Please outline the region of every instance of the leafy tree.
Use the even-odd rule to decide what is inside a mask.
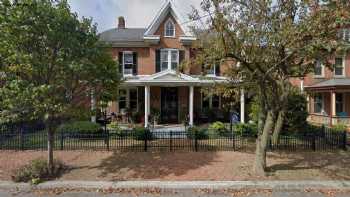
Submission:
[[[255,172],[260,175],[265,175],[266,161],[266,149],[268,141],[273,132],[278,136],[283,124],[291,88],[290,79],[294,77],[302,77],[313,71],[315,61],[319,60],[327,66],[332,67],[330,60],[332,55],[345,49],[338,36],[338,29],[349,23],[349,1],[337,0],[259,0],[202,0],[201,9],[209,16],[208,22],[209,30],[206,34],[212,39],[207,38],[202,47],[202,54],[210,59],[218,60],[231,66],[228,73],[232,79],[241,79],[240,88],[253,87],[259,97],[258,136],[256,146]],[[194,19],[199,20],[198,11],[194,11]]]
[[[100,44],[95,25],[93,25],[91,19],[84,18],[79,20],[76,14],[71,12],[67,0],[2,0],[0,4],[0,71],[1,75],[0,102],[0,118],[1,122],[24,120],[32,119],[44,121],[47,127],[48,135],[48,161],[49,169],[52,169],[53,159],[54,134],[58,126],[58,122],[63,118],[69,117],[75,109],[80,109],[89,102],[91,91],[100,101],[109,100],[114,97],[119,83],[118,67],[104,46]]]

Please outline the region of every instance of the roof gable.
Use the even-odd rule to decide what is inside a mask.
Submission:
[[[176,71],[172,70],[166,70],[161,72],[160,72],[150,76],[150,77],[145,80],[147,80],[158,81],[156,80],[163,81],[195,81],[199,80],[188,75],[181,73],[177,73]]]
[[[144,36],[153,36],[159,28],[162,23],[168,18],[169,14],[176,20],[174,22],[178,24],[181,29],[184,33],[185,35],[183,36],[193,36],[192,34],[187,27],[183,25],[184,21],[181,17],[181,16],[178,12],[175,5],[174,4],[171,0],[167,0],[167,1],[160,10],[155,17],[152,22],[149,26],[144,34]]]

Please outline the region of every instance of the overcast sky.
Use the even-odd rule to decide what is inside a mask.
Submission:
[[[98,28],[99,32],[112,28],[117,27],[117,20],[118,16],[124,16],[126,21],[126,27],[146,27],[150,24],[157,12],[161,7],[166,0],[69,0],[69,3],[73,12],[77,12],[79,16],[92,17],[94,22],[98,24]],[[188,15],[191,11],[191,5],[196,6],[194,7],[199,8],[201,0],[173,0],[180,13],[185,20],[188,20]]]

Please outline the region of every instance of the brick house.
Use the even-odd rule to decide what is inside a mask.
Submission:
[[[118,27],[113,29],[108,30],[100,34],[100,39],[112,46],[112,54],[119,63],[124,80],[119,91],[119,100],[109,103],[108,113],[112,113],[122,116],[128,113],[137,113],[142,114],[140,122],[144,122],[146,128],[149,124],[149,116],[154,109],[160,113],[160,124],[172,124],[181,123],[186,116],[190,125],[200,118],[206,118],[210,119],[209,115],[203,115],[203,111],[208,110],[213,110],[219,119],[227,118],[227,110],[223,110],[223,99],[218,95],[205,95],[203,88],[207,89],[218,83],[224,83],[228,81],[224,75],[225,65],[219,65],[212,66],[208,69],[197,65],[191,65],[182,69],[178,68],[186,61],[189,62],[195,55],[194,43],[197,39],[184,24],[172,1],[167,1],[159,11],[150,25],[146,28],[126,28],[124,17],[119,17]],[[244,95],[242,93],[241,104],[242,117],[244,117]],[[202,69],[206,69],[205,73]]]
[[[330,69],[326,67],[319,62],[316,62],[314,72],[301,79],[293,79],[292,84],[300,87],[302,91],[306,91],[307,95],[309,116],[307,121],[314,123],[328,125],[330,126],[338,124],[342,124],[350,127],[350,53],[336,54],[331,61],[334,65],[334,69]],[[345,40],[350,41],[350,29],[343,29],[340,34]]]

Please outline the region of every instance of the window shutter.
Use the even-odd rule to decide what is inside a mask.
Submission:
[[[217,62],[215,65],[215,74],[216,76],[220,76],[220,62]]]
[[[123,73],[123,68],[122,70],[123,64],[123,52],[119,52],[119,58],[118,56],[119,64],[119,73]]]
[[[133,52],[133,64],[134,62],[133,69],[133,75],[137,75],[138,73],[138,63],[137,58],[138,60],[137,56],[137,52]]]
[[[161,64],[160,66],[161,63],[160,58],[161,58],[160,55],[160,51],[158,48],[156,51],[156,63],[155,61],[156,65],[156,72],[160,72],[161,68],[160,69]]]

